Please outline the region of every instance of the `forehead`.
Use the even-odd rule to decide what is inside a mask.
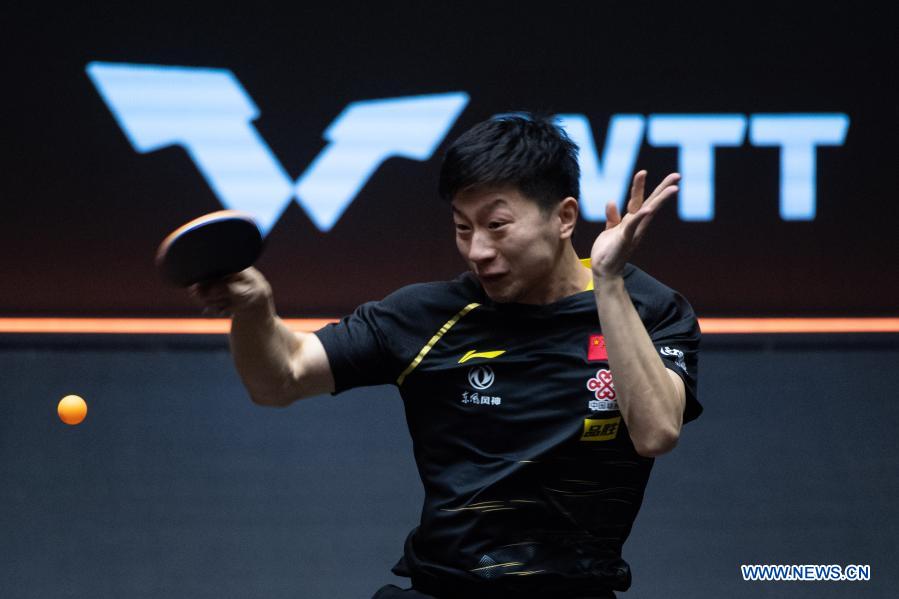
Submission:
[[[475,216],[498,209],[506,209],[516,213],[529,212],[537,209],[537,203],[526,196],[515,186],[503,186],[505,187],[477,188],[460,191],[452,198],[451,205],[454,212],[467,216]]]

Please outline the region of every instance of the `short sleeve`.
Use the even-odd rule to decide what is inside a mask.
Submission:
[[[398,378],[433,334],[458,309],[453,306],[461,301],[453,282],[419,283],[401,288],[379,301],[364,303],[348,316],[315,332],[325,349],[335,382],[335,394],[354,387],[387,384],[396,384]]]
[[[684,414],[684,423],[696,419],[701,413],[703,409],[697,398],[698,368],[699,349],[701,334],[698,321],[692,308],[685,298],[675,291],[665,288],[666,293],[661,294],[654,306],[654,313],[645,321],[648,326],[649,335],[665,366],[675,372],[683,379],[686,393],[686,404]]]
[[[329,324],[315,332],[324,347],[335,382],[335,394],[354,387],[387,384],[395,381],[397,360],[392,351],[389,341],[389,330],[388,307],[382,302],[369,302],[360,306],[351,314],[343,318],[337,323]]]

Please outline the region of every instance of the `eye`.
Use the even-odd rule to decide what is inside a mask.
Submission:
[[[455,227],[457,233],[466,233],[470,231],[470,227],[469,226],[462,223],[457,223],[456,222]]]
[[[492,221],[488,223],[488,229],[492,230],[496,230],[501,228],[507,224],[505,221]]]

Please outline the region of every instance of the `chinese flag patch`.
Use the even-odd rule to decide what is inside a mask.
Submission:
[[[588,343],[588,350],[587,357],[588,361],[606,361],[608,358],[605,341],[603,335],[590,335]]]

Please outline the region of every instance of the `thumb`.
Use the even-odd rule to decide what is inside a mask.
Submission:
[[[607,230],[619,224],[621,219],[618,211],[616,203],[613,201],[611,201],[606,204],[606,224],[605,229]]]

